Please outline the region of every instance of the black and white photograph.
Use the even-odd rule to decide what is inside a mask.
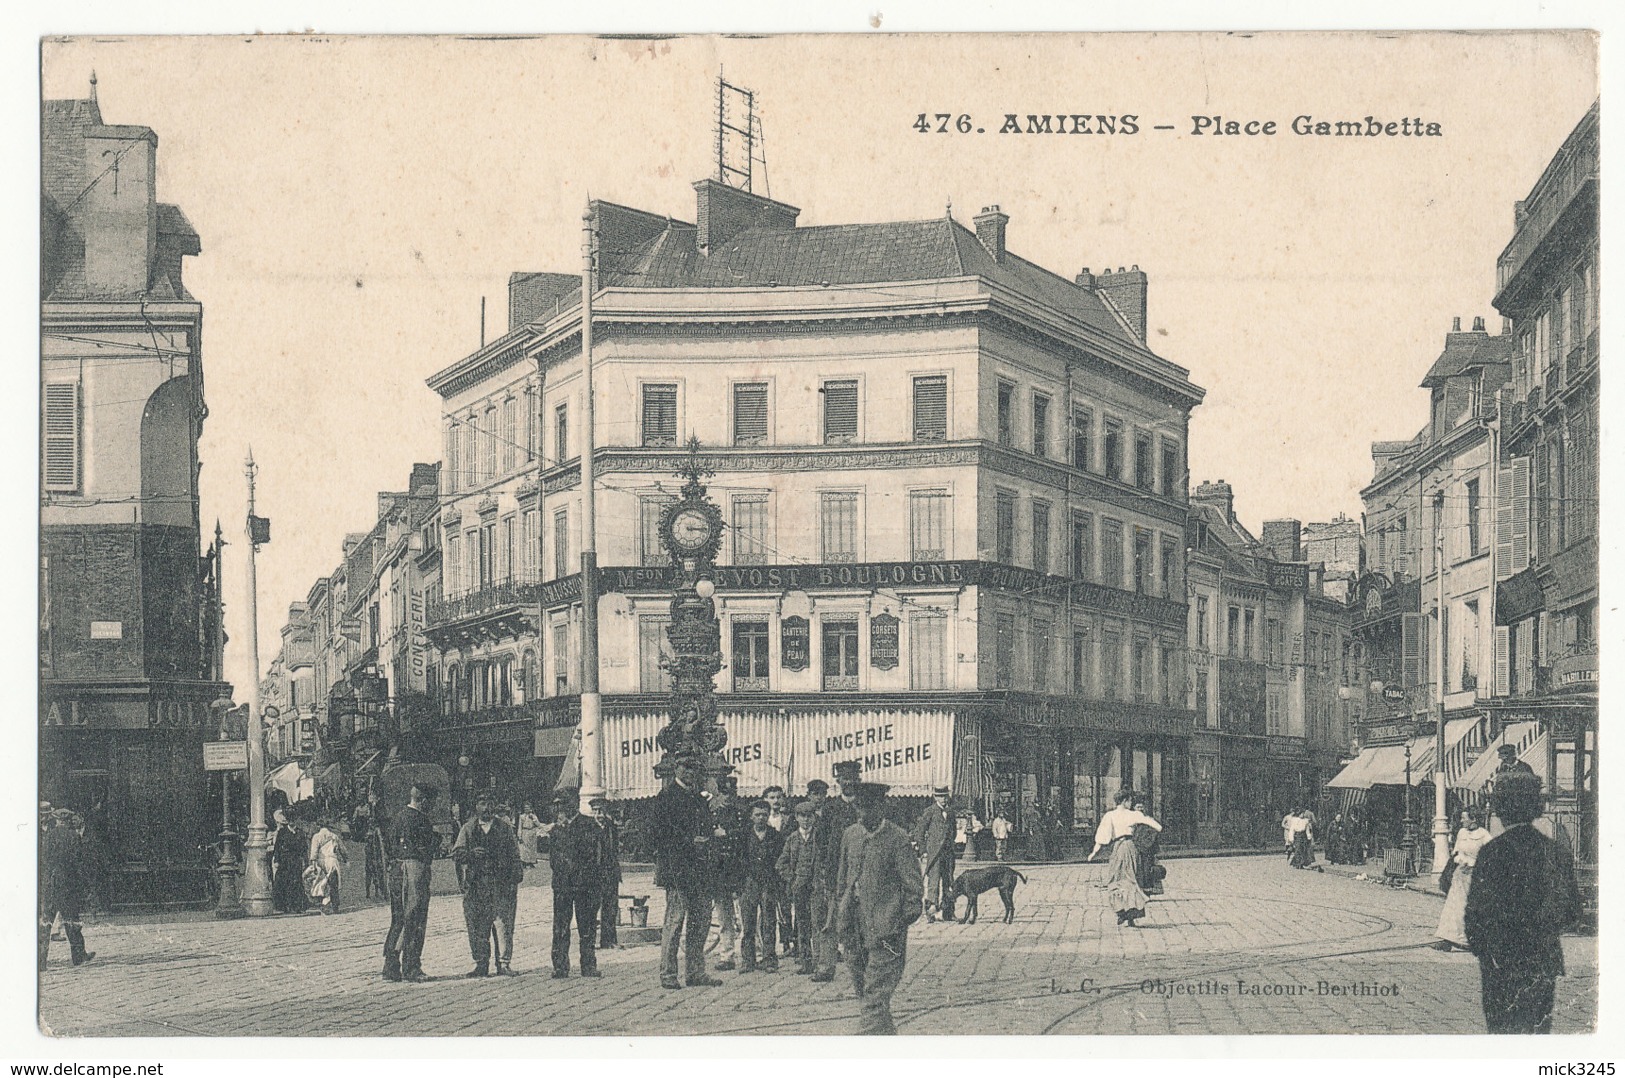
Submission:
[[[37,615],[37,991],[11,997],[44,1059],[122,1038],[283,1038],[1196,1037],[1599,1033],[1599,643],[1601,639],[1600,36],[1585,29],[1490,32],[60,36],[40,39]]]

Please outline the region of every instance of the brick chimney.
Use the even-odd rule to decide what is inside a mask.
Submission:
[[[1227,522],[1234,522],[1233,493],[1231,485],[1222,479],[1215,481],[1203,481],[1190,496],[1191,501],[1217,509],[1223,516]]]
[[[1262,530],[1262,544],[1276,561],[1293,562],[1302,560],[1302,526],[1300,521],[1288,518],[1276,520],[1265,521]]]
[[[85,177],[97,178],[85,193],[79,212],[85,238],[84,268],[87,290],[97,295],[131,295],[148,290],[157,247],[157,211],[155,181],[157,135],[145,126],[87,126],[84,139]]]
[[[1104,271],[1095,279],[1095,289],[1109,298],[1114,307],[1121,313],[1138,338],[1143,342],[1147,335],[1147,275],[1136,265],[1126,271],[1120,267],[1116,272]]]
[[[983,208],[982,212],[974,218],[975,232],[979,241],[997,264],[1003,261],[1006,249],[1006,229],[1010,219],[996,204]]]
[[[752,228],[793,229],[800,212],[798,208],[722,184],[715,180],[707,179],[694,183],[697,197],[696,221],[698,250],[704,254],[741,232]]]

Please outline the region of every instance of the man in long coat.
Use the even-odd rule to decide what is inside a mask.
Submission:
[[[1566,972],[1560,936],[1580,915],[1579,890],[1569,849],[1537,831],[1531,823],[1543,810],[1540,779],[1531,773],[1508,771],[1496,778],[1490,805],[1507,829],[1479,850],[1464,914],[1467,943],[1480,963],[1482,1002],[1488,1033],[1550,1033],[1557,978]]]
[[[523,874],[515,831],[495,813],[495,801],[490,794],[481,794],[475,802],[475,816],[462,826],[452,848],[452,857],[465,871],[464,915],[474,967],[465,976],[484,977],[491,974],[491,939],[495,929],[499,948],[506,946],[510,954],[496,953],[496,970],[499,974],[510,973],[512,929],[517,899],[516,886]]]
[[[77,967],[93,959],[95,954],[86,950],[80,918],[88,882],[88,866],[80,829],[84,821],[71,810],[55,809],[53,825],[41,836],[40,915],[38,938],[38,965],[42,972],[46,967],[53,923],[59,914],[69,944],[72,965]]]
[[[923,880],[908,834],[883,816],[884,799],[889,787],[878,783],[858,784],[856,800],[861,820],[843,835],[836,884],[835,922],[845,950],[854,988],[862,1005],[858,1033],[868,1035],[896,1034],[890,1007],[891,999],[900,982],[906,964],[907,930],[922,914]]]
[[[923,809],[914,828],[913,845],[923,864],[925,881],[924,906],[927,921],[935,921],[940,916],[951,920],[953,916],[952,888],[955,866],[956,818],[949,808],[950,790],[946,785],[933,788],[933,803]]]
[[[590,804],[595,825],[599,828],[604,851],[604,859],[600,878],[599,931],[599,949],[618,947],[618,921],[620,913],[620,890],[622,878],[619,825],[613,815],[607,798],[600,796],[593,798]]]
[[[820,850],[819,887],[815,888],[815,919],[813,944],[815,972],[811,979],[820,982],[833,982],[840,939],[830,915],[839,892],[835,886],[842,841],[846,830],[857,822],[858,814],[855,804],[855,791],[860,781],[861,768],[857,760],[837,762],[834,767],[838,796],[824,798],[819,804],[817,844]]]
[[[698,760],[688,755],[675,761],[673,782],[656,795],[647,812],[647,832],[655,852],[656,864],[655,884],[665,889],[665,916],[661,934],[660,985],[671,990],[684,987],[678,973],[678,950],[683,949],[687,986],[715,987],[723,983],[705,970],[704,946],[710,925],[713,866],[709,846],[717,836],[709,807],[698,789],[700,774]]]

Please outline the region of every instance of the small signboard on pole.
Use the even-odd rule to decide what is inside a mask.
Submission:
[[[204,757],[204,767],[206,771],[227,771],[246,770],[248,766],[248,744],[246,740],[239,741],[212,741],[203,743]]]

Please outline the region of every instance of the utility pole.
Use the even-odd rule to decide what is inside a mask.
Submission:
[[[1444,494],[1441,490],[1435,497],[1436,598],[1438,613],[1436,636],[1438,658],[1435,751],[1433,843],[1433,874],[1441,874],[1449,857],[1449,824],[1446,807],[1445,771],[1446,733],[1446,684],[1447,660],[1446,647],[1445,542]]]
[[[243,906],[250,917],[268,916],[272,912],[271,893],[270,848],[265,819],[265,771],[263,718],[261,714],[259,678],[260,672],[258,647],[256,555],[259,535],[258,520],[255,514],[255,483],[257,468],[250,449],[244,463],[248,486],[248,504],[245,532],[247,543],[246,569],[249,665],[250,674],[247,742],[250,819],[244,849]]]
[[[595,493],[595,417],[592,347],[592,301],[595,288],[595,242],[591,202],[583,213],[583,253],[581,347],[584,378],[583,445],[581,456],[582,528],[581,575],[582,619],[581,648],[582,676],[579,731],[581,771],[580,812],[591,816],[590,800],[603,794],[601,698],[599,684],[598,580],[597,575]]]

